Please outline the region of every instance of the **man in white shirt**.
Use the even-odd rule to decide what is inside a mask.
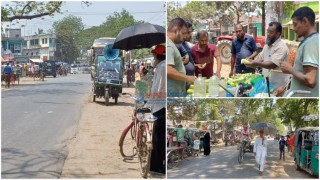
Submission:
[[[264,166],[266,161],[267,151],[267,139],[264,135],[264,131],[262,130],[259,131],[259,135],[255,140],[254,148],[253,150],[255,158],[259,168],[259,174],[261,177],[264,169]]]
[[[251,61],[250,66],[257,67],[263,67],[263,74],[266,76],[270,76],[270,81],[273,85],[275,90],[275,96],[281,96],[284,92],[284,88],[288,85],[289,81],[289,75],[270,71],[270,69],[279,70],[280,72],[280,63],[284,61],[288,63],[288,54],[289,50],[287,46],[281,39],[282,28],[281,23],[277,22],[271,22],[267,30],[267,41],[265,47],[264,45],[263,51],[256,56],[254,61]]]

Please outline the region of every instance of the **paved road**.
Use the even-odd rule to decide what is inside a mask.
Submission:
[[[50,78],[46,78],[44,82],[39,82],[38,84],[21,86],[2,93],[1,97],[2,125],[1,131],[2,141],[1,147],[2,151],[1,173],[3,178],[56,178],[60,177],[61,172],[64,161],[68,153],[66,146],[67,142],[75,133],[76,127],[80,118],[81,109],[84,103],[85,94],[91,90],[90,74],[78,74],[76,75],[69,75],[66,77]]]
[[[255,162],[253,154],[249,153],[245,154],[244,164],[239,165],[237,159],[238,152],[235,146],[221,147],[214,148],[211,153],[210,156],[206,157],[202,155],[199,157],[192,160],[183,161],[177,168],[168,170],[168,178],[172,178],[176,179],[181,178],[187,179],[192,178],[192,179],[203,178],[234,178],[238,179],[247,178],[252,178],[256,179],[261,178],[291,178],[300,178],[298,179],[307,178],[316,178],[302,171],[296,171],[294,165],[293,157],[287,155],[286,161],[279,161],[278,141],[268,140],[268,151],[267,162],[265,167],[265,171],[263,176],[258,176],[258,168]]]

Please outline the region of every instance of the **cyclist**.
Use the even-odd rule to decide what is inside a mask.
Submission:
[[[8,62],[3,71],[3,76],[4,74],[6,84],[5,87],[10,88],[10,81],[11,77],[13,74],[13,72],[11,66],[10,67]]]
[[[244,144],[243,150],[245,150],[247,146],[249,146],[251,144],[250,131],[248,130],[248,126],[246,125],[243,126],[243,131],[241,133],[241,140],[242,144]]]

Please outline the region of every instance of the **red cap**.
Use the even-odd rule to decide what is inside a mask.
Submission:
[[[166,53],[166,47],[163,45],[157,45],[153,51],[152,49],[152,53],[154,53],[160,55],[165,55]]]

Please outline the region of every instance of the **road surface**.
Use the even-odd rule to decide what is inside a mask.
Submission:
[[[245,178],[245,179],[250,178],[256,179],[261,178],[272,178],[291,179],[296,178],[300,179],[307,178],[316,178],[308,174],[303,171],[296,171],[294,165],[293,157],[286,154],[286,161],[279,161],[279,156],[278,141],[268,140],[268,149],[267,162],[265,166],[265,170],[262,176],[258,176],[258,168],[255,162],[253,153],[249,153],[245,154],[244,160],[243,164],[239,164],[237,159],[238,153],[236,146],[220,147],[213,148],[210,155],[206,157],[201,154],[197,159],[197,157],[193,160],[185,160],[176,168],[168,170],[168,178],[181,179],[179,178],[188,179],[194,179],[215,178],[220,179],[227,178],[231,179],[232,178],[240,179]]]
[[[132,120],[132,114],[134,107],[134,102],[133,98],[134,92],[134,86],[127,87],[126,81],[123,83],[123,94],[119,97],[118,104],[114,104],[114,100],[110,99],[110,105],[106,107],[104,104],[104,99],[98,98],[95,100],[98,102],[92,102],[92,94],[88,94],[87,100],[82,112],[77,133],[68,146],[69,154],[65,162],[62,173],[61,178],[93,178],[104,179],[108,178],[127,179],[141,179],[139,168],[138,160],[136,157],[132,159],[125,159],[120,155],[119,140],[122,132],[125,128]],[[149,178],[165,178],[165,175],[155,174],[149,174]],[[133,146],[127,148],[132,148]]]
[[[13,88],[8,91],[2,91],[1,99],[2,103],[1,109],[2,113],[2,126],[1,130],[2,142],[1,146],[2,150],[1,172],[2,178],[59,178],[61,173],[64,162],[68,154],[67,143],[74,134],[79,121],[82,107],[87,93],[91,91],[91,86],[90,75],[86,74],[77,74],[64,77],[50,78],[45,78],[45,82],[41,82],[31,85],[23,85]]]

